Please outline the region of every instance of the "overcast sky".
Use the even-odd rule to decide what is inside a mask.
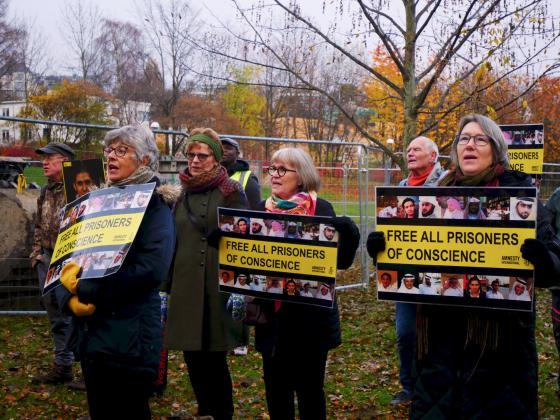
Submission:
[[[60,26],[64,23],[61,17],[65,2],[74,0],[8,0],[10,15],[29,21],[34,22],[34,33],[44,33],[48,45],[49,55],[52,59],[53,67],[48,73],[61,73],[67,67],[64,63],[67,56],[65,43]],[[103,16],[117,20],[123,20],[138,21],[137,4],[141,4],[143,0],[85,0],[86,4],[90,2],[98,6]],[[215,22],[210,13],[214,14],[226,21],[233,19],[235,14],[230,1],[226,0],[190,0],[191,5],[209,16],[208,22]],[[304,5],[304,10],[312,14],[314,18],[326,21],[327,17],[322,16],[322,10],[323,0],[302,0],[300,4]],[[551,14],[557,17],[560,16],[560,0],[549,0]],[[327,0],[326,4],[331,3]],[[246,2],[249,0],[240,0]]]

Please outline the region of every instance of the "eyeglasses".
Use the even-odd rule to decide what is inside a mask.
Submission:
[[[129,148],[128,146],[120,145],[121,146],[113,147],[107,147],[103,149],[103,150],[105,157],[107,157],[113,152],[115,153],[116,157],[121,158],[125,156]]]
[[[282,166],[278,167],[272,165],[268,167],[268,173],[271,177],[272,176],[276,173],[277,173],[279,177],[283,177],[287,172],[297,172],[297,171],[292,169],[288,169]]]
[[[190,153],[190,152],[186,154],[188,162],[189,161],[193,161],[196,157],[200,162],[204,162],[211,156],[210,154],[202,153]]]
[[[489,137],[482,135],[478,135],[472,136],[468,135],[464,134],[466,135],[460,135],[457,139],[457,143],[460,145],[467,145],[470,141],[472,138],[474,141],[474,145],[482,147],[488,145],[491,139]]]
[[[40,161],[42,162],[46,161],[50,162],[55,161],[59,159],[63,159],[65,157],[59,154],[45,154],[40,157]]]

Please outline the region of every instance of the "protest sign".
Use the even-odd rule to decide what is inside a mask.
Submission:
[[[544,152],[544,124],[518,124],[516,125],[500,125],[505,140],[508,145],[508,155],[511,169],[520,171],[534,176],[542,174],[543,170]]]
[[[92,160],[74,161],[65,161],[62,166],[64,190],[67,204],[71,202],[90,191],[91,187],[95,187],[99,188],[104,181],[104,176],[103,161],[100,159],[90,159]]]
[[[535,238],[536,232],[537,194],[535,188],[443,187],[376,187],[377,216],[377,231],[385,232],[386,250],[380,253],[377,260],[378,299],[385,300],[520,310],[531,310],[533,305],[534,273],[532,265],[521,257],[520,247],[526,239]]]
[[[121,266],[138,230],[155,187],[155,183],[133,185],[116,188],[108,188],[97,190],[82,196],[62,209],[60,214],[61,220],[59,232],[46,278],[43,294],[47,293],[60,284],[60,275],[62,267],[72,260],[82,267],[80,278],[102,277],[115,273]]]
[[[218,283],[220,291],[235,293],[263,298],[332,307],[335,288],[338,234],[327,217],[293,215],[218,208],[218,218],[222,235],[219,246],[219,262],[220,266]]]

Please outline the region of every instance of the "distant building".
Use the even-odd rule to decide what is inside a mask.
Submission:
[[[149,121],[151,104],[146,102],[128,101],[125,103],[116,99],[111,101],[106,101],[106,114],[111,121],[110,125],[119,126],[129,124],[135,122],[142,122]],[[22,138],[22,134],[26,134],[27,141],[37,141],[43,136],[43,132],[46,126],[40,125],[36,125],[32,128],[28,128],[28,133],[22,133],[20,124],[0,119],[0,145],[6,145],[18,143]],[[0,116],[17,117],[26,104],[25,98],[17,100],[8,100],[0,102]]]

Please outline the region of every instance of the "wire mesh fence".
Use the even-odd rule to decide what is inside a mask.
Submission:
[[[361,232],[362,242],[357,254],[354,266],[359,272],[359,282],[353,281],[339,282],[338,289],[367,286],[369,282],[370,266],[371,262],[365,250],[365,240],[375,224],[375,185],[396,185],[403,177],[402,172],[386,159],[381,150],[356,143],[263,137],[240,136],[230,135],[240,143],[243,153],[242,158],[248,162],[251,170],[260,181],[262,198],[267,198],[270,194],[270,187],[267,170],[273,153],[280,148],[287,146],[303,148],[312,156],[321,177],[322,186],[319,196],[332,204],[337,214],[351,217],[357,224]],[[23,255],[13,256],[0,257],[0,313],[31,313],[41,310],[40,295],[36,277],[29,264],[29,260]],[[24,173],[28,189],[36,189],[47,182],[39,161],[27,160],[22,165],[0,165],[0,188],[16,188],[18,173]],[[160,162],[160,173],[168,182],[179,183],[179,172],[186,168],[187,162],[183,156],[162,156]],[[560,184],[560,164],[546,163],[540,184],[540,196],[544,201]],[[170,143],[173,136],[184,136],[185,133],[168,130],[154,130],[158,137],[162,137],[165,144]],[[34,121],[32,122],[47,124],[71,124],[73,123]],[[108,130],[116,127],[90,126],[97,129]],[[92,152],[87,154],[89,158],[101,156]],[[22,119],[10,118],[16,122]]]

